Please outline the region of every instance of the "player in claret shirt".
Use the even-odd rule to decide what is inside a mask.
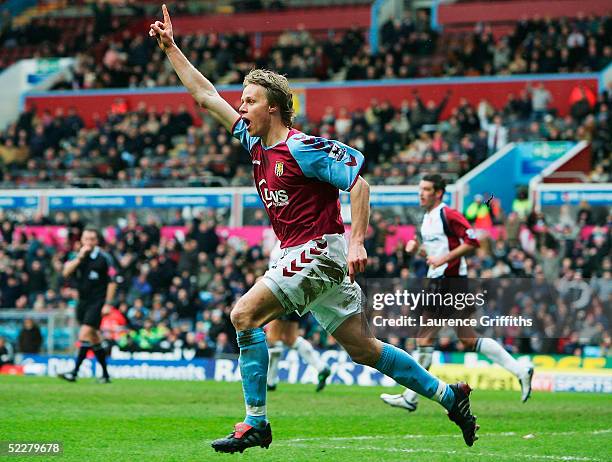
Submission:
[[[281,259],[235,304],[230,318],[236,330],[240,354],[239,362],[246,405],[246,418],[226,437],[213,441],[215,451],[234,453],[256,446],[268,448],[273,438],[266,414],[266,379],[269,358],[263,326],[286,313],[296,311],[302,315],[310,310],[320,324],[337,339],[354,361],[373,367],[420,394],[437,401],[448,410],[450,418],[461,427],[466,444],[472,446],[478,428],[469,406],[470,388],[465,384],[448,385],[430,374],[404,351],[365,335],[361,320],[361,290],[354,280],[356,274],[365,270],[367,255],[363,244],[369,217],[369,185],[358,175],[365,158],[360,152],[339,142],[306,135],[292,128],[292,95],[286,78],[268,70],[253,70],[245,77],[239,112],[220,96],[215,88],[186,58],[174,42],[170,17],[164,4],[163,9],[164,20],[151,24],[149,35],[156,38],[183,83],[199,105],[205,108],[239,140],[250,155],[256,186],[282,248]],[[339,189],[351,192],[352,235],[348,246],[344,237],[344,228],[340,213]]]
[[[418,243],[414,240],[409,241],[405,250],[410,253],[419,252],[426,257],[429,267],[427,275],[430,290],[446,294],[459,292],[468,293],[469,289],[467,281],[467,263],[464,256],[480,245],[474,231],[461,213],[449,207],[442,201],[445,191],[445,181],[439,174],[425,175],[419,184],[419,194],[420,204],[425,211],[421,228],[422,245],[420,251]],[[466,349],[482,353],[495,363],[499,364],[517,377],[521,386],[521,400],[525,403],[530,396],[533,368],[521,366],[495,339],[479,337],[473,327],[459,327],[457,334]],[[414,355],[419,363],[426,369],[431,368],[434,340],[440,328],[424,327],[418,334],[417,342],[418,348]],[[381,400],[392,406],[406,409],[411,412],[417,409],[418,397],[411,389],[407,389],[401,394],[381,394]],[[449,312],[436,307],[424,308],[423,315],[430,318],[441,317],[468,317],[473,314],[474,310],[467,308],[458,311],[453,308]]]

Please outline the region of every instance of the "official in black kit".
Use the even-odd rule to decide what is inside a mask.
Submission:
[[[62,379],[72,382],[76,381],[79,369],[90,348],[92,349],[102,369],[103,375],[99,380],[100,383],[110,383],[106,362],[106,354],[101,342],[102,341],[99,330],[103,311],[111,308],[117,287],[115,280],[116,272],[111,256],[99,247],[99,235],[97,229],[87,228],[82,233],[80,250],[76,257],[65,264],[62,275],[66,278],[74,277],[79,295],[79,300],[76,313],[80,327],[79,334],[80,348],[77,356],[74,371],[58,375]]]

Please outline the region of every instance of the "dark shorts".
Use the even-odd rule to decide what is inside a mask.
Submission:
[[[291,312],[283,315],[278,318],[278,320],[282,321],[299,323],[300,321],[300,317],[296,310]]]
[[[104,300],[99,301],[86,301],[84,300],[79,302],[76,313],[78,321],[80,325],[87,325],[97,329],[101,328],[100,327],[102,315],[101,312],[104,305]]]
[[[470,292],[470,287],[469,280],[464,277],[444,277],[440,278],[428,279],[427,278],[425,292],[435,294],[445,302],[438,304],[436,303],[421,307],[420,313],[425,317],[434,318],[442,318],[446,319],[453,318],[463,319],[471,317],[475,313],[476,309],[475,304],[462,303],[463,297]],[[448,300],[455,300],[457,303],[447,303]]]

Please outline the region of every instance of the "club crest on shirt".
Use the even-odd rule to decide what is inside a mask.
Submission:
[[[283,175],[284,169],[284,163],[280,161],[277,161],[275,165],[275,175],[279,177]]]
[[[338,162],[342,161],[345,157],[347,153],[347,149],[332,142],[332,146],[328,156],[337,162]]]

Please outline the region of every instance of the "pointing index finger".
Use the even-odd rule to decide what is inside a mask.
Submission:
[[[170,18],[166,4],[163,4],[162,7],[163,14],[165,23],[168,24],[170,23]]]

